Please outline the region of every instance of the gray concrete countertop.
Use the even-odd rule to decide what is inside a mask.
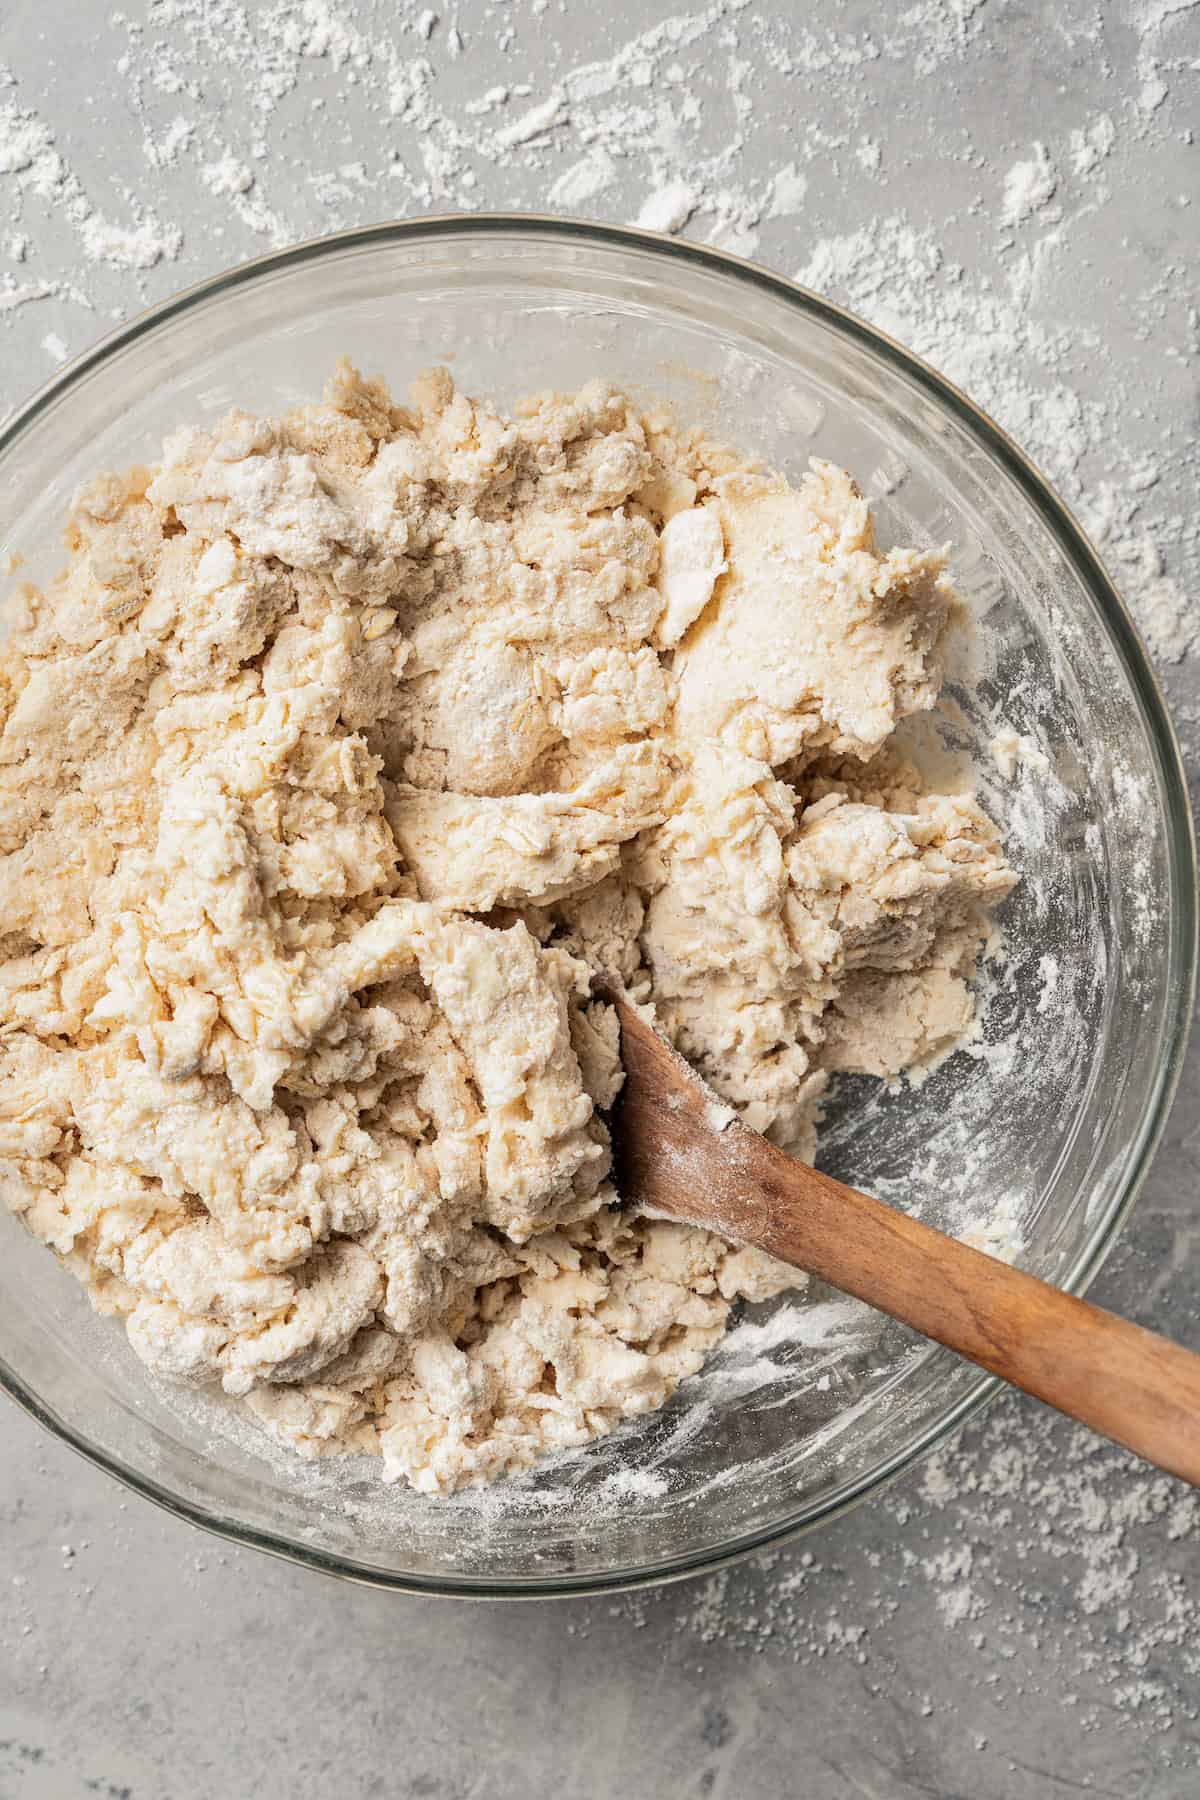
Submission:
[[[288,240],[395,214],[469,207],[552,209],[655,224],[723,244],[828,289],[940,362],[1032,450],[1096,532],[1158,656],[1192,768],[1200,766],[1196,497],[1197,0],[1060,0],[1050,9],[992,0],[919,0],[902,10],[820,0],[803,8],[701,0],[378,0],[126,0],[9,0],[0,23],[0,412],[123,317],[203,275]],[[154,1511],[60,1447],[11,1406],[0,1407],[0,1800],[209,1800],[209,1796],[434,1796],[738,1794],[741,1800],[1039,1800],[1082,1793],[1176,1800],[1200,1792],[1200,1508],[1185,1490],[1010,1395],[882,1498],[799,1545],[703,1581],[612,1600],[481,1608],[364,1592],[222,1544]],[[1200,1052],[1196,1050],[1141,1203],[1094,1292],[1100,1301],[1192,1342],[1200,1341]]]

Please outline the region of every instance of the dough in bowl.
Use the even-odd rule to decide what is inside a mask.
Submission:
[[[301,1454],[376,1452],[383,1476],[433,1493],[494,1480],[661,1405],[721,1334],[732,1302],[777,1293],[796,1273],[704,1232],[642,1218],[613,1192],[605,1112],[621,1083],[615,1016],[589,993],[594,970],[624,984],[750,1125],[811,1158],[825,1083],[839,1069],[887,1076],[945,1053],[972,1022],[970,981],[992,908],[1014,885],[996,830],[969,794],[931,792],[891,742],[898,723],[937,701],[942,643],[959,610],[939,553],[876,549],[867,502],[841,469],[815,462],[797,487],[597,380],[574,395],[539,394],[509,416],[429,372],[403,406],[343,362],[321,401],[272,420],[239,413],[168,439],[159,464],[101,476],[80,495],[67,527],[68,564],[46,591],[23,590],[0,665],[0,1143],[8,1204],[124,1324],[135,1353],[161,1378],[222,1388]]]

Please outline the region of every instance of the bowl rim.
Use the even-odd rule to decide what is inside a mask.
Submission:
[[[1059,1285],[1068,1293],[1083,1294],[1115,1245],[1158,1148],[1182,1071],[1196,985],[1197,913],[1195,834],[1182,756],[1160,682],[1127,607],[1082,526],[1030,458],[984,410],[924,359],[853,313],[786,277],[729,252],[639,228],[534,212],[437,213],[377,223],[310,238],[222,270],[143,310],[56,371],[0,426],[0,460],[47,409],[113,355],[206,301],[350,248],[366,249],[428,238],[498,239],[519,234],[657,255],[749,286],[835,330],[896,368],[957,419],[1014,481],[1085,586],[1139,704],[1158,769],[1169,871],[1168,981],[1160,1061],[1139,1131],[1131,1145],[1127,1177]],[[33,1419],[119,1483],[172,1514],[217,1536],[355,1583],[417,1595],[482,1599],[532,1599],[618,1592],[711,1573],[769,1547],[778,1547],[839,1516],[904,1474],[996,1396],[1005,1384],[982,1371],[958,1400],[927,1423],[916,1437],[834,1491],[819,1506],[702,1551],[605,1572],[525,1577],[428,1576],[389,1570],[221,1516],[122,1462],[45,1404],[0,1355],[0,1387]]]

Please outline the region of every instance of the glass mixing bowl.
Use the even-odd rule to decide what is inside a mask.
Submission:
[[[36,578],[54,572],[63,517],[75,487],[96,470],[154,458],[163,433],[237,405],[270,412],[313,397],[340,352],[401,388],[420,367],[445,359],[463,386],[507,399],[603,374],[659,397],[796,477],[813,453],[845,464],[874,498],[882,539],[953,545],[954,574],[977,624],[976,669],[953,671],[939,731],[948,750],[974,753],[985,801],[1006,827],[1023,881],[1005,910],[1003,952],[988,965],[981,1037],[918,1085],[843,1084],[823,1141],[824,1162],[840,1175],[1008,1254],[1065,1289],[1083,1290],[1112,1244],[1160,1135],[1183,1052],[1195,963],[1194,857],[1180,761],[1159,691],[1127,613],[1078,525],[1014,445],[955,388],[884,336],[795,285],[723,254],[641,233],[547,219],[476,216],[418,221],[340,234],[239,267],[145,314],[59,374],[0,434],[0,532]],[[8,1216],[0,1219],[0,1379],[18,1402],[71,1445],[147,1497],[218,1533],[347,1577],[415,1591],[515,1596],[607,1589],[698,1572],[817,1524],[869,1494],[953,1430],[997,1385],[973,1368],[854,1304],[815,1290],[751,1312],[667,1408],[516,1482],[440,1500],[382,1485],[364,1462],[305,1464],[274,1447],[229,1407],[154,1385],[113,1322],[99,1319],[52,1256]],[[1002,780],[988,745],[1005,728],[1026,736],[1047,761]]]

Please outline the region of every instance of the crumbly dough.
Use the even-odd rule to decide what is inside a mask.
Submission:
[[[621,1084],[616,1019],[588,990],[596,969],[627,984],[730,1106],[780,1144],[808,1157],[830,1070],[891,1074],[944,1050],[971,1020],[968,985],[990,908],[1013,884],[994,828],[970,797],[932,794],[888,744],[899,720],[934,704],[953,596],[936,553],[876,549],[867,504],[843,471],[817,462],[796,488],[596,381],[574,396],[540,395],[509,416],[456,392],[445,370],[421,378],[407,407],[342,363],[321,402],[272,420],[240,414],[168,439],[159,465],[101,477],[80,494],[67,529],[68,565],[45,593],[26,588],[0,664],[0,1149],[9,1204],[77,1275],[158,1376],[221,1387],[300,1453],[378,1452],[384,1476],[430,1492],[490,1481],[661,1405],[717,1339],[736,1297],[765,1298],[796,1277],[757,1253],[617,1205],[603,1113]]]

